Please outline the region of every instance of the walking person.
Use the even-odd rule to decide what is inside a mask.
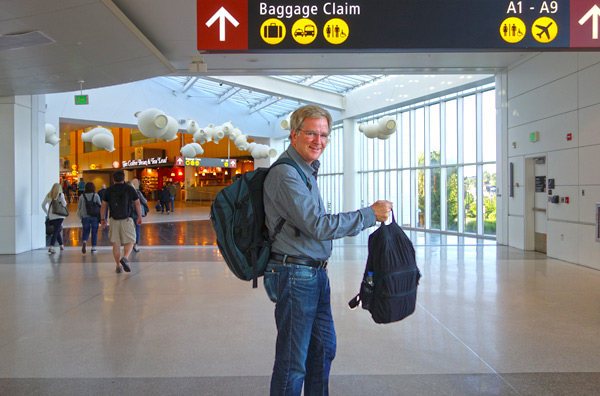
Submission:
[[[175,199],[177,192],[177,190],[175,186],[172,182],[169,182],[167,186],[167,188],[170,194],[170,200],[169,198],[170,204],[170,208],[171,212],[174,212],[174,205]]]
[[[77,187],[78,197],[79,197],[84,193],[85,187],[85,183],[83,178],[80,178],[80,180],[78,184],[77,183]]]
[[[44,212],[49,220],[50,225],[53,227],[53,232],[51,237],[50,244],[48,251],[51,254],[55,253],[53,247],[56,242],[58,242],[61,251],[64,250],[62,235],[62,224],[64,219],[68,214],[68,210],[66,215],[57,213],[55,208],[54,210],[52,205],[62,205],[66,210],[67,203],[60,183],[54,183],[41,205]],[[54,201],[58,203],[53,203]]]
[[[139,199],[141,207],[142,217],[146,216],[148,211],[147,200],[139,189],[139,180],[136,178],[131,181],[131,186],[135,189]],[[132,249],[135,253],[139,252],[139,240],[141,228],[141,224],[137,224],[137,213],[133,210],[132,217],[136,224],[135,228],[136,232],[136,237],[135,242]]]
[[[166,207],[167,215],[169,215],[170,211],[170,198],[171,196],[169,192],[166,184],[164,184],[162,189],[159,194],[159,200],[162,208],[161,213],[164,213]]]
[[[136,237],[134,220],[131,217],[132,211],[136,210],[137,218],[136,224],[141,225],[142,221],[141,207],[138,196],[133,187],[125,184],[125,176],[123,170],[118,170],[113,175],[114,184],[108,188],[105,193],[101,208],[101,224],[103,228],[107,228],[107,210],[110,209],[110,222],[108,235],[112,245],[113,256],[116,264],[116,272],[120,274],[121,268],[126,272],[130,272],[129,257]],[[121,254],[121,245],[123,245],[123,251]]]
[[[264,283],[267,294],[275,304],[275,320],[277,329],[276,350],[270,390],[270,396],[299,396],[304,388],[304,396],[321,396],[329,394],[328,385],[331,364],[336,352],[336,337],[330,303],[330,286],[326,266],[331,253],[333,239],[356,235],[363,230],[387,219],[392,208],[392,202],[378,201],[372,205],[355,211],[336,214],[327,214],[317,183],[317,173],[320,164],[318,160],[327,145],[333,121],[328,111],[318,106],[308,105],[297,109],[291,116],[290,147],[280,156],[293,159],[307,176],[309,188],[293,166],[278,166],[270,169],[263,186],[266,223],[271,238],[283,219],[283,226],[272,244],[272,253],[264,275]]]
[[[102,202],[98,194],[95,193],[95,186],[93,182],[87,182],[85,185],[84,192],[80,197],[78,203],[77,214],[82,223],[82,253],[85,254],[87,249],[87,242],[91,231],[91,253],[93,254],[97,252],[97,238],[100,219],[100,210]]]

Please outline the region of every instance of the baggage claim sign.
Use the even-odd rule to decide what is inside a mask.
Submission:
[[[214,52],[346,50],[377,51],[412,50],[432,50],[449,51],[472,50],[517,50],[532,49],[537,51],[545,49],[576,50],[600,48],[599,36],[600,0],[525,0],[517,1],[495,0],[356,0],[346,1],[288,0],[272,1],[246,0],[197,0],[198,51]]]

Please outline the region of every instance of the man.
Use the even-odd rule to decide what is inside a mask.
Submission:
[[[280,157],[289,157],[297,163],[306,175],[310,186],[306,185],[294,167],[283,165],[270,169],[264,184],[264,202],[267,225],[271,238],[282,219],[286,220],[272,245],[272,254],[264,276],[265,288],[270,299],[275,302],[275,317],[278,333],[276,343],[276,354],[271,383],[270,396],[300,395],[304,384],[304,396],[328,395],[328,382],[331,363],[335,355],[336,338],[330,304],[330,289],[326,266],[331,252],[333,239],[356,235],[362,230],[387,220],[393,204],[387,201],[378,201],[371,206],[352,212],[327,215],[317,184],[318,161],[328,142],[332,121],[329,112],[317,106],[309,105],[297,109],[290,117],[291,131],[290,135],[291,145]]]
[[[167,185],[167,188],[169,192],[170,196],[170,204],[171,212],[174,212],[174,204],[175,198],[177,191],[175,185],[171,182],[170,181]]]
[[[134,222],[131,217],[133,205],[137,214],[137,225],[142,225],[142,218],[141,207],[137,193],[134,188],[126,184],[124,180],[125,178],[124,173],[121,169],[113,174],[114,184],[107,189],[102,200],[101,213],[101,224],[104,229],[107,225],[107,209],[110,208],[110,215],[109,240],[111,241],[113,254],[116,264],[116,272],[121,273],[121,265],[125,272],[130,272],[129,261],[128,261],[133,245],[136,240],[136,232]],[[122,256],[121,253],[121,243],[124,247]]]

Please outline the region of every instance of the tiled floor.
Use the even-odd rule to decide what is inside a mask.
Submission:
[[[132,273],[115,274],[111,253],[103,238],[98,255],[81,255],[79,231],[68,230],[78,222],[71,216],[66,222],[66,250],[49,256],[44,249],[0,258],[0,395],[228,395],[267,396],[274,351],[273,307],[261,287],[253,291],[250,284],[234,278],[219,258],[205,207],[179,205],[172,215],[150,214],[142,228],[142,250],[132,256]],[[338,353],[332,369],[331,394],[346,396],[382,395],[433,396],[473,395],[584,396],[600,394],[600,272],[531,253],[468,238],[450,239],[431,234],[411,233],[422,274],[416,313],[399,323],[377,326],[364,310],[349,311],[347,303],[357,292],[366,257],[365,237],[336,244],[329,269],[332,285],[332,305],[338,336]]]

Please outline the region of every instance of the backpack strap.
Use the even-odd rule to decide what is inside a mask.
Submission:
[[[286,164],[291,166],[295,168],[308,188],[312,191],[312,187],[305,174],[301,169],[299,165],[292,159],[290,158],[285,157],[283,158],[279,158],[276,162],[271,165],[271,168],[281,164]]]
[[[276,162],[271,165],[271,168],[281,164],[286,164],[291,166],[295,168],[310,191],[312,187],[307,178],[305,174],[296,162],[290,158],[285,157],[283,158],[279,158]],[[270,243],[273,243],[276,237],[283,228],[284,223],[285,224],[286,220],[282,218],[275,228],[273,236],[269,239]],[[296,237],[300,237],[300,230],[295,226],[295,231]]]

